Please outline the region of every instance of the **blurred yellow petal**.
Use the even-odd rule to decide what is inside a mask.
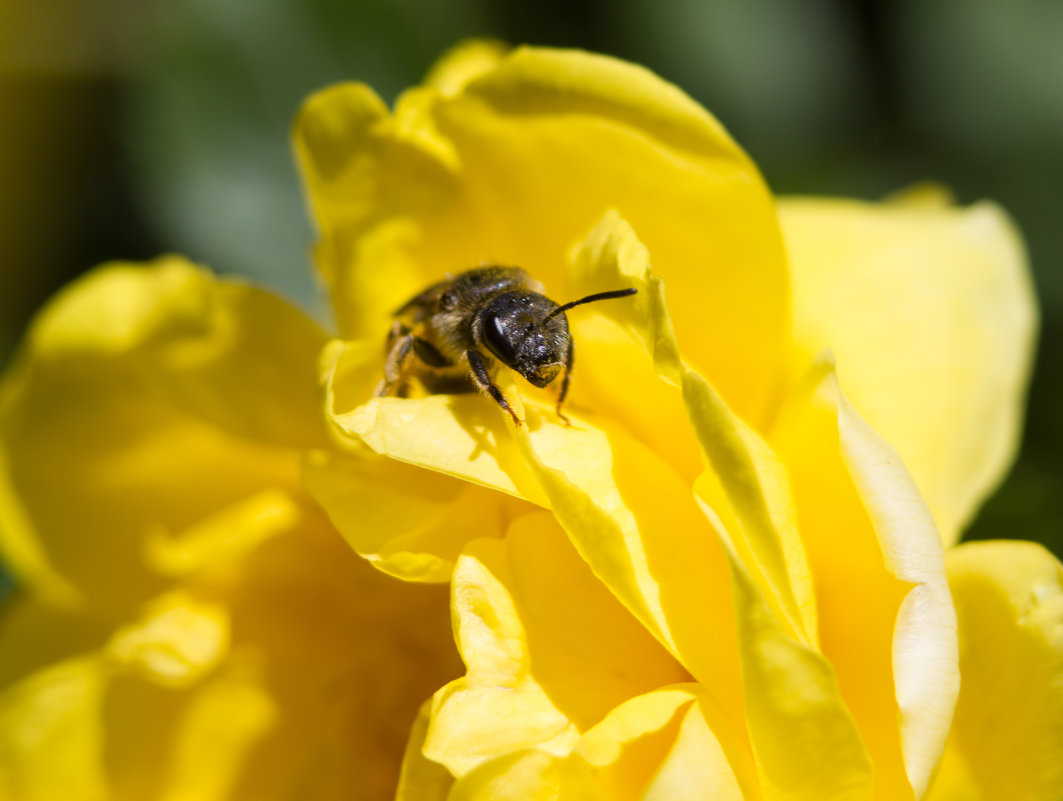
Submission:
[[[245,653],[263,661],[264,678],[278,721],[248,755],[232,798],[278,799],[287,798],[332,799],[338,786],[357,798],[386,798],[394,796],[404,744],[422,701],[461,672],[449,627],[447,593],[443,587],[411,585],[386,576],[357,556],[325,520],[308,516],[299,529],[269,540],[249,558],[241,582],[220,589],[232,616],[233,659]]]
[[[141,382],[152,378],[173,404],[233,434],[278,445],[305,446],[323,443],[323,427],[318,415],[306,414],[320,406],[314,370],[317,355],[326,340],[316,323],[280,298],[237,279],[221,279],[177,256],[166,256],[148,265],[118,263],[102,266],[58,294],[35,320],[19,358],[25,374],[11,381],[41,379],[65,369],[79,378],[101,369],[110,380],[139,368]]]
[[[50,561],[43,543],[39,540],[31,519],[31,513],[19,498],[7,464],[8,458],[0,442],[0,555],[7,570],[18,576],[21,583],[32,588],[36,597],[54,607],[73,611],[82,606],[84,600],[76,586],[60,574]],[[0,394],[0,415],[2,415],[3,394]]]
[[[102,713],[103,701],[109,670],[104,660],[93,655],[59,663],[6,688],[0,696],[0,797],[14,801],[54,801],[59,798],[74,801],[102,801],[111,797],[103,760],[105,729]]]
[[[64,291],[43,310],[0,388],[0,446],[7,485],[0,494],[0,544],[27,586],[43,580],[42,592],[55,596],[51,573],[103,610],[121,614],[128,603],[157,593],[163,584],[148,564],[146,540],[183,530],[268,487],[297,492],[298,456],[291,448],[325,443],[315,365],[324,336],[306,317],[278,299],[236,281],[224,281],[171,256],[149,267],[118,264],[98,269]]]
[[[325,337],[304,316],[266,294],[169,258],[151,269],[119,265],[98,271],[67,291],[46,311],[4,385],[0,425],[15,513],[23,528],[4,538],[23,537],[83,596],[81,612],[44,613],[36,589],[3,620],[2,645],[19,649],[17,658],[2,660],[5,683],[31,681],[74,653],[97,654],[111,672],[102,703],[85,712],[99,732],[107,799],[186,798],[327,799],[341,786],[358,797],[383,798],[394,794],[403,742],[421,701],[458,673],[443,589],[406,586],[379,573],[356,556],[322,516],[300,485],[301,449],[325,449],[330,441],[316,359]],[[47,759],[26,748],[5,754],[4,771],[29,784],[51,787]],[[68,718],[55,720],[54,731],[83,730],[80,707],[71,700]],[[18,727],[34,725],[35,708],[21,704],[14,713]],[[248,659],[260,666],[248,674],[240,666]]]
[[[34,595],[16,590],[4,599],[0,621],[0,688],[7,687],[46,665],[62,662],[96,648],[114,632],[109,621],[94,619],[55,605]]]
[[[369,87],[359,84],[342,84],[319,91],[306,99],[295,121],[293,133],[295,151],[320,239],[315,248],[315,262],[327,286],[343,337],[380,337],[388,330],[390,313],[432,280],[438,280],[412,254],[426,238],[428,228],[436,249],[447,243],[454,226],[467,212],[459,198],[452,148],[425,122],[423,110],[410,104],[411,118],[401,124],[389,115],[386,105]],[[447,265],[451,269],[465,265]]]
[[[276,722],[274,704],[262,682],[247,665],[238,665],[236,669],[215,678],[203,685],[190,701],[176,732],[171,765],[165,784],[168,789],[160,796],[165,801],[222,801],[232,797],[249,752]]]
[[[780,362],[788,320],[787,274],[772,200],[755,169],[714,118],[675,87],[630,64],[582,52],[519,48],[458,89],[445,80],[443,91],[417,88],[399,100],[393,117],[367,88],[354,85],[329,88],[309,98],[296,124],[295,141],[319,231],[318,264],[329,285],[343,335],[383,337],[391,311],[430,282],[481,263],[517,264],[541,279],[554,297],[565,294],[562,268],[567,247],[609,208],[616,207],[636,226],[653,252],[659,273],[675,283],[680,336],[689,343],[688,357],[708,374],[739,413],[759,415]]]
[[[494,69],[510,48],[504,43],[496,40],[476,39],[461,43],[445,54],[434,64],[425,79],[426,85],[437,90],[443,95],[450,96],[457,94],[472,80]]]
[[[230,636],[228,615],[223,607],[199,601],[176,591],[153,601],[141,621],[118,631],[108,645],[108,654],[119,663],[138,670],[144,677],[168,687],[186,687],[197,682],[220,663],[227,656]]]
[[[779,209],[793,274],[795,357],[792,374],[798,377],[823,348],[830,347],[838,360],[841,388],[877,432],[896,449],[928,502],[945,544],[953,543],[1009,466],[1018,442],[1038,316],[1021,238],[1004,212],[988,202],[961,209],[938,203],[873,204],[843,200],[791,199],[780,201]]]
[[[144,544],[144,555],[147,562],[157,573],[175,578],[207,573],[223,574],[269,539],[296,528],[302,520],[303,511],[292,497],[281,490],[266,489],[194,523],[184,531],[170,532],[161,526],[148,529]]]
[[[897,455],[861,419],[839,390],[830,365],[824,364],[811,373],[800,396],[782,418],[775,444],[790,468],[801,529],[816,582],[822,648],[837,671],[843,697],[852,711],[875,765],[876,798],[918,798],[924,794],[944,746],[959,685],[955,614],[945,578],[942,546],[928,509]]]
[[[949,580],[956,604],[960,636],[960,667],[963,680],[954,723],[940,771],[930,796],[933,801],[988,801],[1005,798],[1016,801],[1056,801],[1063,784],[1063,565],[1041,546],[1028,542],[1003,542],[967,543],[949,551],[947,558]]]
[[[102,718],[106,723],[106,757],[114,798],[136,801],[162,791],[178,798],[254,798],[269,801],[292,798],[332,799],[338,786],[364,799],[393,796],[403,746],[420,701],[459,671],[448,629],[445,593],[438,587],[410,587],[382,574],[355,556],[336,534],[312,522],[272,539],[246,557],[240,581],[195,588],[223,605],[231,620],[227,643],[208,633],[215,604],[199,602],[191,608],[203,610],[197,620],[170,593],[148,607],[161,611],[119,633],[107,650],[108,664],[122,668],[118,645],[130,656],[121,675],[110,684]]]
[[[183,683],[153,681],[148,688],[116,664],[113,646],[108,652],[91,653],[54,665],[6,689],[0,700],[0,796],[21,801],[64,799],[141,799],[150,795],[172,801],[214,801],[229,797],[242,772],[247,754],[272,723],[272,703],[264,687],[245,670],[230,670],[196,687],[195,677]],[[157,648],[187,637],[160,632]],[[195,687],[190,693],[175,692],[179,686]]]

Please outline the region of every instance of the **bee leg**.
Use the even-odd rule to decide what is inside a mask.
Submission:
[[[413,349],[414,339],[412,334],[407,333],[394,339],[385,361],[384,378],[377,386],[373,396],[380,397],[402,393],[405,387],[400,386],[396,392],[396,386],[401,382],[405,365]],[[392,337],[388,336],[391,342]]]
[[[521,426],[522,422],[511,407],[503,394],[491,380],[490,375],[481,355],[475,350],[470,349],[464,352],[464,358],[468,363],[473,380],[480,391],[494,399],[511,417],[516,425]]]
[[[440,368],[452,366],[452,362],[445,356],[430,342],[419,337],[414,337],[412,345],[414,351],[419,359],[431,368]]]
[[[571,339],[568,344],[564,367],[564,373],[556,405],[556,413],[559,418],[566,427],[571,427],[571,423],[567,416],[562,413],[561,408],[569,389],[571,372],[574,359],[574,347]]]

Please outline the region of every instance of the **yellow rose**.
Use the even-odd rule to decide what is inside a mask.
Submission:
[[[1060,709],[1059,565],[1040,548],[1016,543],[970,546],[943,553],[1006,467],[1015,442],[1036,317],[1021,246],[1004,214],[988,203],[956,210],[934,190],[915,191],[886,204],[772,199],[753,166],[711,117],[677,90],[638,68],[588,54],[522,49],[508,56],[478,44],[451,55],[422,86],[401,96],[392,114],[364,85],[335,86],[309,99],[296,125],[296,142],[319,232],[317,255],[344,337],[326,351],[327,415],[347,454],[322,453],[307,463],[306,484],[353,547],[386,572],[411,580],[452,580],[452,615],[467,674],[440,689],[425,708],[409,747],[401,798],[994,798],[1005,776],[1009,797],[1050,797],[1057,787],[1053,756],[1063,743],[1047,711]],[[478,397],[367,398],[380,374],[378,343],[392,309],[441,274],[484,263],[523,265],[559,300],[633,285],[637,296],[569,313],[577,345],[570,428],[561,425],[546,398],[499,376],[526,427],[514,427],[493,404]],[[1004,731],[1024,744],[1019,761],[994,745]],[[380,520],[410,516],[426,522],[389,532]],[[1027,677],[1005,687],[991,678],[1000,669]],[[1008,705],[1031,712],[989,726]]]
[[[321,329],[283,301],[235,280],[220,280],[178,258],[167,257],[146,268],[122,263],[101,268],[62,293],[39,315],[0,390],[0,536],[6,561],[19,574],[24,590],[6,603],[0,637],[0,797],[6,801],[95,801],[99,799],[328,799],[343,794],[382,799],[391,796],[409,726],[423,697],[459,671],[448,631],[445,592],[439,587],[406,587],[370,568],[343,543],[300,485],[301,453],[327,444],[317,387],[316,358],[325,338]]]
[[[272,296],[168,258],[150,269],[106,267],[61,295],[38,319],[0,391],[0,544],[28,590],[11,605],[0,631],[0,797],[19,799],[386,797],[414,709],[457,671],[447,644],[443,587],[405,585],[368,568],[340,543],[310,495],[354,548],[381,570],[411,581],[451,582],[451,617],[467,673],[436,691],[408,743],[399,797],[428,798],[1055,798],[1063,657],[1060,565],[1035,545],[1001,542],[942,551],[1005,469],[1016,437],[1034,317],[1021,251],[1004,216],[988,205],[962,211],[919,197],[888,205],[772,200],[754,168],[713,119],[679,91],[637,68],[587,54],[472,46],[457,51],[390,113],[365,86],[339,86],[311,98],[297,122],[296,141],[321,238],[316,252],[343,338],[329,343],[315,325]],[[486,260],[525,266],[557,297],[636,285],[636,297],[571,312],[578,360],[566,429],[541,395],[498,377],[527,426],[516,429],[493,403],[474,395],[371,399],[390,310],[431,280]]]

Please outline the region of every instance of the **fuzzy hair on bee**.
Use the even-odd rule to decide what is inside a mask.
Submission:
[[[413,377],[432,393],[482,392],[507,412],[518,426],[522,423],[491,376],[501,367],[516,371],[534,386],[542,389],[561,377],[556,404],[557,416],[568,425],[561,408],[568,392],[575,351],[565,312],[577,305],[636,294],[634,287],[599,293],[562,305],[545,296],[542,284],[518,267],[490,266],[468,270],[426,288],[395,311],[393,324],[387,338],[384,377],[373,394],[380,396],[406,397]]]

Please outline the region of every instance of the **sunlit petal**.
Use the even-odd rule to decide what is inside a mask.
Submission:
[[[1018,442],[1038,315],[1021,238],[1006,214],[990,202],[959,209],[938,198],[879,204],[823,199],[783,199],[778,207],[793,271],[794,325],[797,353],[793,369],[798,377],[823,348],[831,348],[837,357],[840,386],[857,409],[901,457],[927,501],[945,544],[952,544],[1010,464]]]
[[[960,667],[963,680],[954,723],[940,771],[930,796],[933,801],[987,801],[1004,798],[1020,801],[1050,801],[1058,798],[1063,782],[1063,610],[1063,565],[1042,547],[1028,542],[967,543],[947,553],[948,578],[956,601],[960,638]]]

